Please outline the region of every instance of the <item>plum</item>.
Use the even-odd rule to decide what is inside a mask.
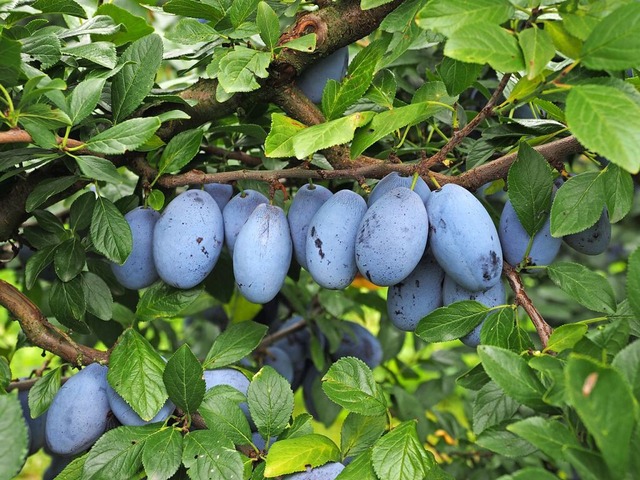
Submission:
[[[368,198],[367,204],[370,207],[383,195],[393,189],[399,187],[403,187],[410,188],[413,181],[413,176],[402,176],[396,172],[390,172],[376,184]],[[418,177],[414,190],[420,197],[425,205],[431,192],[425,181],[420,177]]]
[[[337,50],[328,56],[319,60],[315,63],[309,66],[296,80],[296,84],[313,103],[321,103],[324,88],[329,79],[340,81],[345,75],[347,70],[349,58],[348,51],[348,47],[345,46]]]
[[[48,410],[45,432],[46,443],[51,452],[58,455],[75,455],[90,447],[104,433],[106,428],[110,409],[107,394],[107,367],[94,363],[86,367],[67,381],[56,394]]]
[[[231,198],[233,193],[233,187],[232,185],[216,183],[210,183],[203,186],[204,191],[210,194],[212,198],[216,201],[221,212],[222,212],[224,208]]]
[[[597,222],[592,226],[581,232],[564,236],[563,239],[565,243],[578,252],[588,255],[597,255],[603,253],[608,247],[611,237],[611,225],[609,221],[608,210],[607,212],[606,207]]]
[[[380,364],[382,360],[383,354],[381,345],[379,341],[369,330],[357,323],[347,321],[342,323],[346,328],[341,343],[331,357],[336,361],[340,358],[349,356],[358,358],[368,365],[370,368],[374,368]]]
[[[223,219],[218,205],[209,194],[200,190],[189,190],[180,194],[169,203],[155,226],[153,238],[153,257],[160,277],[169,285],[183,289],[191,288],[202,282],[213,269],[220,255],[224,239]]]
[[[387,312],[392,323],[398,328],[405,331],[413,331],[421,319],[442,305],[442,285],[444,278],[444,271],[428,251],[423,257],[411,274],[403,280],[389,288],[387,296]]]
[[[293,474],[286,477],[285,478],[289,480],[334,480],[340,473],[345,468],[343,464],[338,462],[330,462],[316,468],[307,467],[306,471]]]
[[[485,290],[496,284],[500,279],[503,263],[502,250],[496,229],[489,214],[477,198],[465,189],[455,184],[447,184],[432,193],[427,202],[427,209],[429,221],[429,231],[431,251],[443,270],[459,284],[472,291]]]
[[[266,442],[264,438],[261,436],[259,432],[253,432],[252,435],[252,441],[253,443],[259,450],[264,451],[266,446]],[[274,443],[277,439],[277,437],[270,437],[269,445],[270,443],[270,445]]]
[[[291,384],[294,380],[294,368],[291,359],[285,350],[275,347],[271,347],[267,349],[264,359],[264,364],[272,367]]]
[[[143,420],[110,385],[107,385],[107,395],[110,407],[112,412],[122,425],[131,426],[140,426],[152,423],[163,422],[172,414],[175,409],[175,405],[169,400],[166,401],[164,405],[156,415],[151,420],[147,421]]]
[[[506,300],[506,293],[504,285],[502,281],[500,281],[490,288],[484,291],[470,291],[459,285],[449,276],[445,276],[443,287],[443,304],[448,305],[457,301],[474,300],[488,307],[494,307],[504,304]],[[484,321],[482,321],[469,333],[459,339],[466,345],[470,347],[477,347],[480,343],[480,333]]]
[[[155,265],[153,255],[153,232],[160,215],[157,211],[149,208],[137,207],[126,214],[125,217],[131,229],[133,242],[133,249],[122,266],[112,262],[111,267],[114,275],[120,284],[126,288],[137,290],[148,287],[159,278]]]
[[[499,229],[499,236],[502,247],[504,258],[510,264],[515,265],[523,261],[526,252],[530,237],[520,222],[515,211],[510,201],[507,201],[501,215]],[[534,235],[532,244],[529,255],[531,265],[547,265],[551,263],[557,255],[559,251],[562,239],[552,237],[550,231],[550,217],[548,216],[541,229]]]
[[[236,389],[246,396],[247,394],[250,383],[246,376],[239,371],[231,368],[219,368],[221,369],[209,370],[205,370],[203,375],[205,380],[206,390],[208,390],[218,385],[227,385]],[[240,406],[248,420],[253,426],[248,407],[246,402],[242,402]]]
[[[242,295],[251,302],[263,304],[268,302],[274,298],[283,286],[291,262],[292,252],[292,244],[289,226],[285,213],[280,207],[266,204],[261,204],[256,207],[239,233],[236,240],[233,255],[233,269],[236,283]]]
[[[384,194],[367,210],[359,226],[355,246],[356,263],[361,274],[374,284],[381,286],[388,286],[396,284],[408,276],[414,269],[423,255],[426,247],[429,227],[427,215],[424,204],[418,194],[405,187],[397,187]]]
[[[271,348],[277,348],[284,351],[289,357],[292,363],[293,369],[293,381],[291,382],[292,388],[295,391],[302,381],[305,369],[305,364],[311,336],[309,331],[306,327],[289,334],[285,337],[278,340],[272,344]],[[282,324],[276,332],[289,328],[293,325],[299,323],[303,318],[299,316],[293,316]]]
[[[32,455],[43,447],[45,443],[45,431],[47,412],[44,413],[36,418],[32,418],[28,402],[29,390],[22,390],[17,394],[22,408],[22,412],[27,426],[27,434],[29,441],[29,446],[28,455]]]
[[[256,207],[261,204],[265,204],[269,203],[268,199],[261,193],[251,189],[247,189],[233,197],[227,204],[223,210],[224,228],[225,244],[232,255],[238,234]]]
[[[357,232],[360,222],[366,211],[366,204],[362,197],[350,190],[341,190],[335,194],[319,208],[309,225],[306,243],[306,255],[308,271],[316,282],[323,287],[330,289],[344,289],[353,281],[357,272],[357,267],[355,259],[355,245]]]
[[[333,195],[331,191],[320,185],[306,184],[297,191],[294,197],[288,212],[288,218],[295,257],[301,267],[307,269],[306,254],[306,239],[309,223],[319,208]]]

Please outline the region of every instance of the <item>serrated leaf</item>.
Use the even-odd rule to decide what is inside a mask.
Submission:
[[[510,419],[521,405],[509,396],[504,395],[504,391],[495,382],[488,382],[478,391],[473,403],[473,430],[474,434],[479,435],[487,428],[492,427]]]
[[[169,397],[174,404],[188,414],[193,414],[199,407],[204,397],[205,391],[205,382],[203,378],[203,370],[202,366],[187,344],[183,344],[170,358],[164,370],[163,379]]]
[[[163,9],[165,12],[194,18],[207,20],[215,24],[225,16],[225,12],[223,9],[221,4],[200,2],[195,0],[171,0],[163,5]]]
[[[61,50],[62,53],[77,58],[85,59],[95,64],[112,70],[117,64],[117,58],[115,44],[108,42],[99,42],[92,42],[89,44],[83,44],[66,47]]]
[[[395,76],[390,70],[384,69],[377,73],[370,87],[364,96],[374,102],[389,109],[393,107],[393,102],[395,98],[397,89],[397,84]]]
[[[546,454],[558,462],[565,460],[564,455],[564,450],[568,448],[580,448],[580,444],[568,427],[557,420],[538,417],[530,417],[507,426],[508,430],[523,438]]]
[[[3,35],[0,38],[0,78],[3,78],[3,84],[5,87],[14,86],[18,83],[18,78],[21,73],[21,64],[22,66],[21,54],[22,46],[20,42],[10,39]]]
[[[428,342],[440,342],[453,340],[462,337],[467,334],[481,322],[486,316],[489,311],[487,307],[476,301],[465,301],[461,302],[457,302],[448,306],[438,308],[421,320],[416,328],[415,332],[417,336]]]
[[[78,124],[93,112],[99,102],[106,80],[101,78],[90,78],[84,80],[77,85],[68,98],[67,103],[67,112],[73,126]]]
[[[73,231],[86,229],[90,225],[93,211],[96,201],[96,196],[94,192],[90,191],[84,193],[75,199],[70,207],[69,224]]]
[[[125,121],[100,133],[89,140],[86,144],[86,148],[92,152],[115,155],[124,153],[129,150],[134,150],[142,145],[149,140],[160,126],[160,120],[156,117],[149,117],[147,118],[136,118]]]
[[[136,310],[136,315],[145,318],[152,319],[158,317],[172,317],[176,316],[194,302],[201,295],[203,288],[202,284],[191,289],[178,289],[161,282],[157,282],[147,289],[139,300]]]
[[[27,262],[25,269],[25,284],[28,291],[32,288],[41,272],[49,265],[53,262],[55,251],[58,245],[52,245],[43,248],[35,253]]]
[[[338,448],[332,440],[325,436],[317,434],[312,434],[283,440],[275,442],[270,450],[266,460],[265,477],[269,478],[296,472],[304,471],[307,465],[313,468],[324,464],[331,461],[336,462],[340,460],[340,452]]]
[[[33,212],[38,224],[38,226],[44,230],[52,233],[56,235],[60,238],[68,238],[68,232],[65,228],[60,219],[52,213],[46,210],[36,210]]]
[[[203,131],[199,129],[195,129],[182,132],[172,138],[165,148],[159,161],[158,176],[167,173],[174,173],[178,171],[192,160],[199,151],[203,135]]]
[[[32,36],[22,39],[22,53],[26,54],[41,63],[42,70],[46,70],[48,69],[59,61],[61,57],[61,44],[59,38],[53,34],[46,34],[44,35]]]
[[[518,33],[518,41],[523,53],[526,69],[528,79],[532,80],[542,73],[545,68],[555,55],[555,48],[551,36],[548,31],[534,26],[535,27],[526,29]]]
[[[293,438],[313,433],[313,427],[311,423],[314,417],[307,413],[303,413],[296,416],[293,420],[291,424],[279,437],[281,440],[287,438]]]
[[[279,435],[286,427],[293,412],[294,402],[294,397],[289,383],[271,367],[265,366],[255,374],[248,390],[247,397],[251,417],[264,439]]]
[[[157,352],[143,336],[134,330],[128,328],[120,337],[110,356],[109,369],[107,378],[112,387],[133,409],[143,420],[147,421],[153,418],[164,405],[168,397],[163,380],[163,374],[165,363]]]
[[[372,460],[372,451],[369,449],[358,456],[349,463],[345,468],[336,478],[336,480],[378,480],[378,478],[373,467]]]
[[[283,44],[282,46],[290,49],[309,53],[313,52],[316,48],[317,36],[314,32],[310,34],[304,35],[293,39]]]
[[[584,337],[588,330],[588,326],[585,324],[565,324],[555,329],[549,338],[547,346],[544,351],[560,352],[573,347],[576,343]]]
[[[634,187],[633,180],[630,174],[611,162],[606,168],[603,175],[604,190],[606,207],[608,211],[609,219],[610,223],[616,223],[625,217],[629,212],[633,204],[634,194]]]
[[[485,319],[480,334],[481,344],[497,346],[519,352],[521,351],[515,349],[516,345],[512,345],[512,339],[514,331],[517,327],[515,321],[513,309],[502,309],[490,314]]]
[[[259,344],[265,335],[267,330],[267,326],[250,321],[246,321],[229,326],[221,335],[219,335],[215,340],[208,354],[204,363],[204,367],[208,369],[217,368],[231,364],[243,358],[254,350]]]
[[[122,25],[115,23],[113,18],[107,15],[100,15],[98,14],[89,19],[75,28],[61,31],[57,35],[62,39],[87,35],[112,35],[118,32]]]
[[[80,277],[76,277],[67,282],[62,282],[56,279],[53,283],[49,295],[49,305],[53,314],[59,322],[71,328],[83,327],[78,323],[82,323],[86,310],[86,303]]]
[[[90,232],[91,237],[94,247],[102,254],[110,260],[121,265],[125,262],[131,251],[133,246],[132,233],[129,225],[122,214],[111,201],[103,197],[98,197],[96,201],[92,216]]]
[[[582,305],[591,310],[611,314],[615,312],[616,308],[615,296],[611,286],[606,278],[592,271],[588,268],[580,264],[568,262],[557,262],[547,267],[547,272],[550,278],[554,283],[575,300]]]
[[[557,237],[580,232],[594,225],[601,215],[605,203],[604,178],[602,172],[586,172],[570,178],[558,190],[555,196],[551,210],[551,232],[553,236]]]
[[[114,23],[120,27],[116,30],[109,33],[100,33],[104,35],[103,39],[113,42],[117,46],[123,45],[153,34],[154,30],[152,26],[147,23],[146,19],[136,15],[112,3],[102,3],[95,12],[101,16],[108,15]]]
[[[630,256],[628,262],[626,290],[629,304],[636,316],[640,317],[640,246]]]
[[[40,377],[29,391],[28,400],[29,408],[32,418],[37,418],[46,412],[60,387],[61,371],[61,367],[56,367]]]
[[[199,411],[210,430],[238,445],[247,445],[252,442],[251,431],[247,417],[239,405],[245,402],[246,398],[241,392],[227,385],[217,385],[207,391],[200,406]]]
[[[458,95],[468,88],[479,76],[484,66],[477,64],[461,62],[452,58],[444,57],[438,69],[440,75],[442,80],[446,86],[448,93],[453,96]]]
[[[342,426],[341,433],[341,451],[343,457],[354,457],[369,450],[372,446],[382,435],[387,427],[387,420],[385,416],[366,416],[357,414],[352,412],[348,414]]]
[[[82,173],[87,177],[93,180],[104,181],[116,185],[122,183],[122,177],[119,175],[115,166],[112,162],[104,158],[88,155],[74,157]]]
[[[360,5],[361,10],[367,10],[375,8],[379,6],[384,5],[391,2],[393,0],[361,0]]]
[[[640,105],[625,93],[613,87],[602,85],[581,85],[572,87],[566,101],[566,120],[571,131],[584,146],[597,152],[629,172],[636,175],[640,170]]]
[[[243,479],[243,465],[241,456],[230,441],[220,437],[213,432],[204,430],[188,433],[184,438],[184,444],[182,461],[190,478],[196,480],[208,478],[217,479]]]
[[[0,395],[0,440],[0,458],[2,458],[2,462],[0,462],[0,478],[14,478],[16,474],[20,471],[27,455],[28,438],[27,427],[23,418],[20,404],[16,396],[10,395]]]
[[[638,365],[640,365],[640,342],[634,341],[617,353],[612,363],[613,367],[620,371],[631,387],[634,395],[636,399],[640,399],[640,369],[638,369]]]
[[[55,477],[55,480],[81,480],[85,462],[88,456],[88,453],[80,456],[71,461],[57,477]]]
[[[553,186],[553,175],[546,159],[532,148],[525,142],[521,142],[516,160],[509,169],[508,178],[509,198],[523,227],[531,237],[544,225],[550,209]]]
[[[262,1],[258,5],[256,19],[256,23],[260,31],[260,36],[268,49],[273,51],[277,44],[280,36],[280,29],[279,20],[277,15],[267,2]]]
[[[232,52],[230,52],[221,59],[219,65],[220,73],[218,77],[221,86],[226,93],[247,92],[259,89],[260,85],[255,78],[268,78],[268,73],[267,68],[271,60],[271,53],[252,49],[241,46],[236,46]]]
[[[177,471],[182,461],[183,443],[183,438],[181,430],[177,428],[170,427],[164,428],[146,439],[142,453],[142,462],[147,477],[151,480],[167,480],[173,476]]]
[[[185,45],[194,45],[201,42],[210,42],[216,40],[219,36],[215,29],[208,25],[200,22],[200,21],[193,18],[180,18],[173,28],[166,32],[165,37],[171,41]],[[200,4],[204,7],[208,6],[205,4]]]
[[[586,40],[582,48],[582,62],[586,67],[597,70],[622,70],[639,66],[638,55],[640,48],[640,6],[636,3],[630,3],[615,10],[598,23]]]
[[[86,12],[84,10],[78,3],[73,0],[37,0],[33,3],[33,7],[39,10],[43,13],[51,14],[58,13],[83,18],[87,18]]]
[[[67,282],[78,275],[84,267],[86,257],[84,248],[78,238],[74,236],[61,244],[57,247],[54,256],[54,266],[56,274],[63,282]]]
[[[270,152],[282,150],[287,152],[292,153],[292,146],[289,139],[305,128],[307,127],[298,121],[279,113],[273,113],[271,119],[271,129],[265,140],[265,153],[267,156],[271,156]]]
[[[113,315],[113,298],[110,290],[106,282],[100,277],[94,273],[90,272],[82,272],[80,277],[83,285],[83,289],[88,312],[94,315],[101,320],[107,321],[111,319]]]
[[[513,13],[513,7],[508,0],[476,0],[472,2],[465,0],[432,0],[418,13],[417,22],[422,28],[427,28],[448,35],[461,26],[471,23],[481,22],[501,24],[510,18]]]
[[[66,176],[44,180],[37,185],[29,195],[27,198],[25,208],[26,212],[30,213],[31,212],[46,202],[55,195],[62,192],[71,186],[79,180],[79,177],[73,176]]]
[[[368,416],[377,416],[385,414],[387,406],[386,400],[382,391],[373,378],[373,374],[367,365],[359,359],[351,357],[343,357],[333,364],[322,379],[322,389],[331,400],[349,411]]]
[[[420,478],[427,478],[428,472],[436,463],[424,448],[422,443],[418,438],[415,421],[407,421],[397,426],[387,434],[381,437],[373,447],[372,456],[372,462],[376,473],[381,480],[414,480]]]
[[[536,451],[536,448],[526,441],[512,433],[504,429],[504,426],[500,425],[486,429],[476,440],[477,445],[481,447],[504,456],[512,458],[527,457]]]

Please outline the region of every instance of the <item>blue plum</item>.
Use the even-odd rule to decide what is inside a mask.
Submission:
[[[306,241],[309,224],[311,220],[322,205],[333,195],[331,191],[320,185],[315,185],[305,184],[296,192],[288,212],[288,218],[295,257],[300,266],[307,269],[306,252]]]
[[[306,244],[306,255],[308,271],[316,282],[325,288],[334,289],[344,289],[353,281],[357,272],[357,267],[355,259],[355,246],[357,231],[361,220],[367,209],[365,201],[357,194],[349,190],[341,190],[335,194],[326,202],[319,209],[309,225]]]
[[[501,215],[499,229],[499,236],[502,247],[504,258],[510,264],[515,265],[523,261],[526,252],[530,237],[520,222],[514,209],[510,201],[507,201]],[[529,265],[547,265],[551,263],[557,255],[559,251],[562,239],[552,237],[550,231],[550,217],[548,216],[543,226],[534,236],[531,248],[529,254]]]
[[[263,304],[268,302],[274,298],[283,286],[291,262],[292,252],[292,244],[288,221],[284,212],[280,207],[266,204],[261,204],[256,207],[239,233],[236,240],[233,255],[233,269],[236,283],[242,295],[251,302]]]
[[[347,321],[343,323],[345,330],[342,340],[336,351],[332,355],[332,359],[337,360],[340,358],[349,356],[358,358],[368,365],[370,368],[374,368],[380,364],[382,360],[383,354],[381,345],[379,341],[369,330],[357,323]]]
[[[147,421],[143,420],[110,385],[107,385],[107,395],[110,407],[112,412],[122,425],[131,426],[140,426],[158,422],[163,422],[172,414],[175,409],[175,405],[171,401],[167,400],[165,404],[155,416],[151,420]]]
[[[286,477],[285,478],[289,480],[335,480],[335,479],[345,467],[342,463],[334,462],[330,462],[316,468],[307,467],[306,471],[293,474]]]
[[[225,244],[232,255],[238,234],[256,207],[261,204],[265,204],[269,203],[268,199],[262,194],[254,190],[247,189],[233,197],[227,204],[223,210],[224,226]]]
[[[264,364],[272,367],[291,384],[294,380],[294,368],[291,359],[285,350],[275,347],[271,347],[267,349],[264,359]]]
[[[348,47],[342,47],[331,54],[308,67],[296,80],[296,84],[313,103],[320,103],[322,99],[323,91],[327,82],[331,79],[339,81],[345,76],[347,70],[349,58],[348,51]]]
[[[213,183],[203,185],[204,191],[210,194],[212,198],[216,201],[221,212],[222,212],[224,208],[231,198],[233,194],[233,189],[232,185],[227,184]]]
[[[370,208],[378,199],[391,190],[398,187],[403,187],[410,188],[413,181],[413,176],[402,176],[396,172],[392,172],[388,174],[377,183],[370,194],[367,203]],[[418,177],[414,190],[420,197],[425,205],[431,192],[425,181],[420,177]]]
[[[598,221],[592,226],[581,232],[569,235],[563,237],[564,242],[576,251],[588,255],[597,255],[603,253],[607,248],[611,239],[611,225],[609,219],[608,212],[605,208]]]
[[[155,266],[153,255],[153,232],[160,215],[157,211],[149,208],[137,207],[126,214],[125,217],[131,229],[133,241],[133,247],[129,256],[122,266],[112,262],[111,267],[114,275],[120,284],[127,288],[135,290],[146,288],[157,280],[159,276]]]
[[[355,251],[356,263],[361,274],[375,284],[381,286],[388,286],[396,284],[405,278],[414,270],[424,253],[427,242],[429,227],[427,214],[424,204],[418,194],[405,187],[398,187],[391,190],[378,199],[367,211],[361,221],[356,238]]]
[[[297,389],[302,381],[305,369],[305,364],[311,336],[309,330],[305,327],[290,334],[273,343],[271,348],[277,348],[284,351],[289,357],[292,363],[294,372],[293,381],[291,382],[293,391]],[[282,324],[277,331],[281,331],[285,329],[289,328],[303,320],[301,316],[293,316]]]
[[[424,317],[443,304],[442,295],[442,286],[444,278],[444,271],[430,253],[426,253],[411,274],[403,280],[389,288],[387,296],[387,312],[392,323],[398,328],[405,331],[414,331],[419,321]]]
[[[156,267],[161,278],[169,285],[183,289],[191,288],[202,282],[213,269],[220,255],[224,239],[223,219],[219,207],[210,195],[200,190],[189,190],[180,194],[169,203],[155,226],[153,240],[153,256]]]
[[[427,201],[427,208],[430,230],[430,245],[432,253],[445,272],[459,284],[470,290],[475,291],[488,289],[499,281],[502,269],[503,259],[498,234],[490,216],[478,199],[464,188],[454,184],[447,184],[432,193]]]
[[[29,390],[21,390],[18,394],[18,398],[20,402],[23,414],[27,427],[27,433],[29,441],[29,446],[28,455],[32,455],[43,447],[45,443],[45,431],[47,412],[44,413],[36,418],[32,418],[28,402]]]
[[[107,367],[95,363],[86,367],[67,381],[56,394],[49,408],[46,422],[45,435],[47,446],[54,453],[58,455],[75,455],[90,447],[104,433],[107,426],[108,416],[110,409],[107,394]]]
[[[470,291],[459,285],[449,276],[445,276],[443,288],[443,304],[448,305],[457,301],[474,300],[488,307],[493,307],[504,304],[506,300],[506,293],[504,285],[502,281],[500,281],[490,288],[484,291]],[[466,345],[470,347],[477,347],[480,343],[480,333],[484,320],[469,333],[459,339]]]

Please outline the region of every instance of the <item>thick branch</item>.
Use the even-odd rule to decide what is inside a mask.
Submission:
[[[95,362],[108,363],[108,352],[100,351],[74,342],[69,336],[51,324],[32,301],[12,285],[0,279],[0,303],[17,318],[26,336],[33,344],[50,352],[54,352],[66,361],[77,366],[90,364]]]
[[[522,306],[532,321],[540,339],[543,348],[547,347],[549,338],[553,330],[546,322],[526,293],[521,277],[513,267],[505,262],[503,266],[503,272],[507,278],[510,285],[515,294],[515,300],[516,304]]]

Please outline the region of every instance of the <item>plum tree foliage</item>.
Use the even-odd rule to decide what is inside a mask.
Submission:
[[[480,479],[640,479],[638,404],[640,397],[640,205],[637,200],[640,165],[640,3],[633,0],[170,0],[164,1],[0,0],[0,455],[0,480],[37,474],[60,479],[328,479],[349,480]]]

